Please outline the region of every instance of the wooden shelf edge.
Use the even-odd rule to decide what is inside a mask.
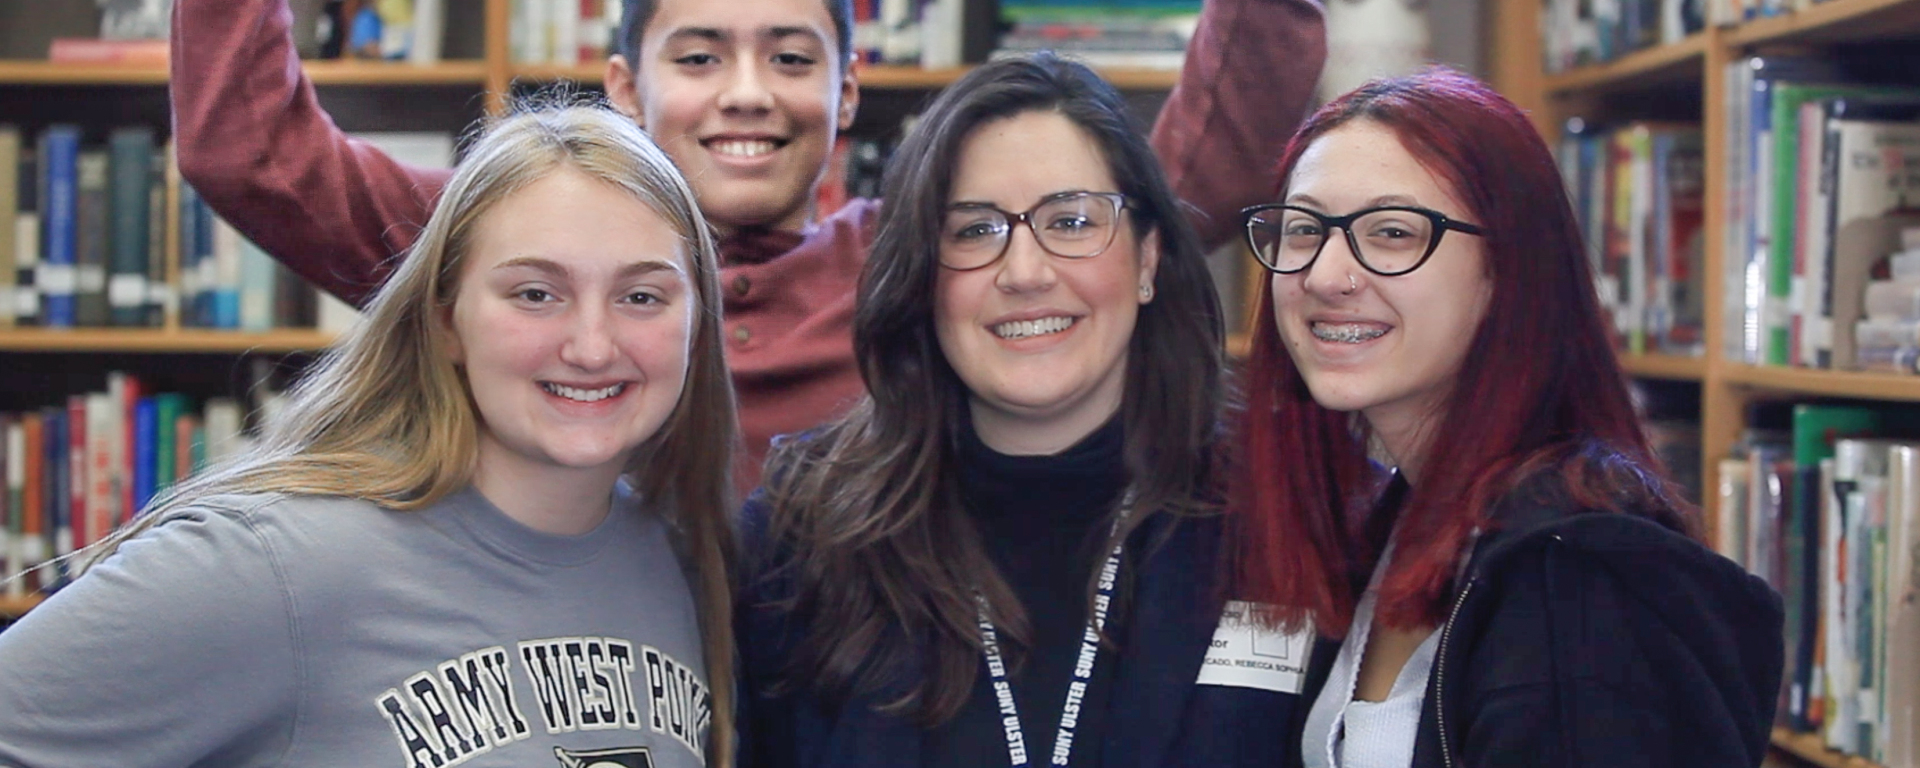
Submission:
[[[1781,367],[1736,365],[1728,364],[1720,369],[1727,382],[1747,388],[1793,395],[1844,397],[1897,401],[1920,402],[1920,376],[1823,370]]]
[[[122,329],[76,328],[71,329],[17,328],[0,331],[0,352],[117,352],[204,353],[289,352],[319,350],[329,345],[334,337],[331,333],[307,329],[295,329],[258,333],[197,329]]]
[[[1725,41],[1735,47],[1782,41],[1891,8],[1908,4],[1908,0],[1829,0],[1805,6],[1799,10],[1782,15],[1751,20],[1732,28]]]
[[[0,618],[17,618],[23,615],[44,600],[44,596],[37,594],[31,594],[19,597],[0,596]]]
[[[1620,365],[1631,377],[1698,382],[1705,378],[1707,366],[1704,358],[1662,354],[1634,354],[1623,352],[1619,354]]]
[[[861,65],[858,72],[861,88],[873,90],[927,90],[946,87],[970,71],[971,67],[926,69],[910,66],[876,65]],[[540,83],[565,80],[583,84],[601,84],[604,80],[605,64],[573,65],[550,65],[516,64],[511,67],[510,76],[515,80]],[[1178,83],[1179,70],[1127,68],[1099,68],[1099,73],[1115,87],[1122,90],[1169,90]]]
[[[306,61],[302,66],[315,85],[369,85],[392,86],[477,85],[485,83],[486,63],[480,60],[458,60],[429,65],[413,65],[400,62]],[[0,60],[0,85],[165,85],[170,77],[166,65],[94,65],[58,63],[36,60]]]
[[[1548,75],[1544,78],[1544,88],[1549,94],[1558,95],[1622,84],[1652,72],[1696,61],[1704,61],[1708,46],[1707,32],[1697,32],[1675,43],[1635,51],[1612,61],[1578,68],[1558,74]]]
[[[1785,728],[1777,727],[1772,730],[1771,742],[1776,747],[1796,757],[1824,768],[1881,768],[1878,764],[1861,757],[1849,755],[1828,749],[1819,735],[1808,733],[1795,733]]]

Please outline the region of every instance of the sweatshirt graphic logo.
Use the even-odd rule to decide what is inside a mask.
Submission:
[[[651,758],[649,750],[645,748],[623,748],[579,751],[556,747],[554,753],[564,768],[653,768],[654,764]]]
[[[697,671],[656,648],[611,637],[560,637],[518,642],[513,651],[499,645],[476,650],[415,674],[377,697],[375,704],[397,739],[407,768],[449,768],[533,737],[536,722],[548,735],[602,731],[650,732],[679,743],[696,757],[702,757],[710,716],[710,695]],[[647,746],[609,750],[577,751],[554,748],[564,767],[615,768],[654,765]]]

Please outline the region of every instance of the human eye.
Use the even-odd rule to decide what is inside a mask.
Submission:
[[[1282,233],[1289,237],[1318,237],[1324,234],[1324,227],[1317,221],[1310,218],[1301,218],[1288,221],[1283,224]]]
[[[1425,244],[1429,227],[1426,222],[1415,219],[1403,212],[1387,211],[1368,217],[1362,229],[1367,240],[1375,245],[1402,249],[1419,248]]]
[[[1005,226],[991,214],[979,212],[956,212],[949,215],[946,230],[948,240],[957,243],[969,243],[995,238]]]
[[[1048,232],[1059,235],[1070,236],[1080,236],[1096,230],[1101,226],[1094,218],[1083,212],[1062,212],[1050,215],[1046,220],[1045,227]]]
[[[681,54],[672,59],[673,63],[680,66],[694,68],[716,65],[720,62],[718,56],[706,51],[694,51]]]
[[[775,65],[790,68],[805,68],[810,67],[818,63],[817,58],[809,54],[796,51],[776,53],[771,60]]]
[[[510,292],[509,298],[519,303],[531,305],[545,304],[557,301],[558,297],[549,290],[538,286],[521,286]]]
[[[665,303],[666,299],[658,292],[651,289],[642,289],[629,292],[621,298],[622,302],[630,305],[641,306],[651,306]]]

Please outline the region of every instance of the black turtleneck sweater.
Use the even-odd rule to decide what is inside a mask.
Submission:
[[[1015,665],[1008,673],[1024,732],[1030,765],[1048,765],[1089,613],[1087,586],[1095,570],[1105,561],[1110,512],[1124,490],[1123,430],[1117,417],[1069,449],[1051,456],[1008,456],[992,450],[967,428],[960,451],[961,500],[980,532],[987,554],[1027,612],[1031,628],[1030,644],[1011,649],[1002,630],[1003,651]],[[923,768],[975,768],[1008,764],[1008,751],[995,698],[983,661],[971,696],[956,717],[926,733]],[[1101,649],[1076,728],[1071,765],[1098,766],[1108,692],[1114,665],[1112,649]],[[1124,617],[1117,611],[1108,612],[1107,636],[1116,637]]]

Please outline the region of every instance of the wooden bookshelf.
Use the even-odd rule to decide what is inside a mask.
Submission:
[[[1723,376],[1729,384],[1763,394],[1805,397],[1839,397],[1906,402],[1920,402],[1920,376],[1914,376],[1762,366],[1728,365],[1723,368]]]
[[[483,85],[488,77],[485,61],[446,61],[432,65],[359,61],[307,61],[302,65],[315,84],[325,86],[372,86],[393,87],[449,85]],[[31,60],[0,60],[0,85],[166,85],[169,69],[160,65],[80,65]]]
[[[934,90],[950,84],[969,71],[970,67],[927,69],[909,66],[875,65],[861,65],[857,71],[862,89],[885,90]],[[510,70],[511,77],[518,81],[544,82],[566,80],[584,84],[602,84],[606,65],[602,64],[568,66],[558,65],[513,65]],[[1178,82],[1179,72],[1175,70],[1107,68],[1100,73],[1117,88],[1124,90],[1169,90]]]
[[[1908,0],[1828,0],[1805,5],[1799,10],[1783,15],[1752,20],[1726,30],[1725,43],[1736,48],[1771,43],[1826,43],[1867,39],[1885,39],[1909,36],[1920,31],[1920,8]]]
[[[10,597],[0,596],[0,618],[18,618],[43,601],[44,597],[38,594],[31,594],[21,597]]]
[[[1877,764],[1864,758],[1845,754],[1828,749],[1822,739],[1816,734],[1793,732],[1784,728],[1775,728],[1772,732],[1772,745],[1803,761],[1822,768],[1882,768]]]
[[[1673,45],[1656,47],[1633,52],[1613,61],[1579,68],[1545,77],[1544,86],[1547,93],[1556,95],[1609,90],[1625,86],[1640,88],[1659,82],[1676,82],[1697,79],[1708,45],[1708,33],[1696,33]]]
[[[1681,381],[1701,381],[1706,375],[1707,364],[1703,358],[1661,354],[1634,354],[1622,353],[1619,358],[1622,368],[1633,377]]]
[[[41,328],[0,329],[0,352],[161,353],[210,353],[215,354],[278,353],[319,350],[331,344],[333,334],[312,330],[281,330],[263,333],[202,329],[134,329],[90,328],[55,329]]]

